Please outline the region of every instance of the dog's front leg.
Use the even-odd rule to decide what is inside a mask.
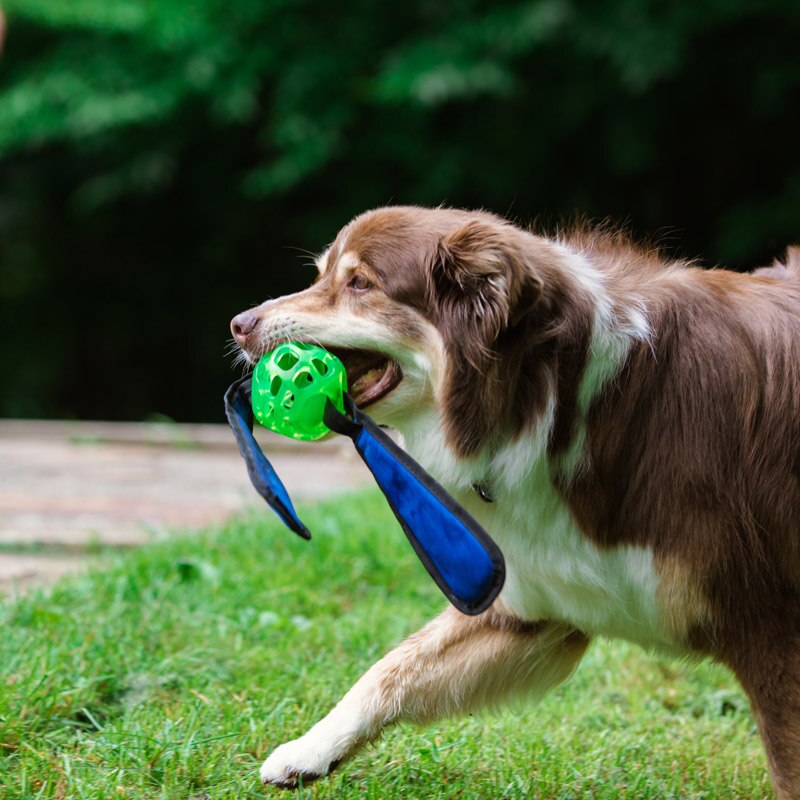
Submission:
[[[367,743],[376,738],[385,726],[400,720],[422,722],[472,710],[522,692],[538,697],[570,675],[589,643],[585,635],[565,625],[548,622],[525,623],[501,616],[491,610],[477,617],[470,617],[450,608],[370,668],[326,717],[300,738],[278,747],[266,760],[259,771],[264,782],[287,788],[296,787],[300,779],[306,783],[325,775]]]

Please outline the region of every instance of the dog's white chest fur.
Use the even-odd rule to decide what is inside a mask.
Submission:
[[[630,546],[599,548],[581,532],[570,510],[550,479],[548,462],[543,456],[532,462],[530,454],[538,449],[533,442],[519,441],[493,461],[496,479],[491,488],[496,498],[494,503],[483,502],[470,487],[480,479],[485,467],[477,463],[466,465],[450,457],[437,435],[427,428],[427,435],[406,436],[406,444],[412,456],[441,481],[485,528],[501,548],[506,562],[506,581],[496,606],[524,620],[555,620],[567,622],[587,633],[624,638],[649,647],[669,648],[671,643],[664,626],[663,615],[657,599],[658,577],[651,550]]]
[[[660,608],[656,600],[658,582],[651,551],[629,546],[604,549],[597,548],[579,529],[566,505],[544,475],[532,476],[530,491],[519,497],[505,497],[490,505],[471,498],[464,498],[469,510],[484,526],[500,547],[506,560],[506,583],[497,602],[500,607],[517,616],[529,620],[548,619],[569,622],[586,633],[625,638],[647,646],[663,646],[669,644],[664,634]]]

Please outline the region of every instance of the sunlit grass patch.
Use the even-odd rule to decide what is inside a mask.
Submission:
[[[264,511],[217,529],[191,533],[118,556],[106,568],[0,606],[0,798],[244,798],[276,793],[260,787],[256,770],[273,746],[304,733],[376,658],[443,608],[444,600],[424,572],[381,499],[372,492],[302,509],[315,538],[303,543]],[[444,722],[421,729],[397,727],[327,779],[303,790],[303,796],[323,798],[759,798],[771,796],[761,745],[744,696],[727,672],[708,664],[689,666],[652,657],[627,644],[598,642],[571,680],[538,706]]]

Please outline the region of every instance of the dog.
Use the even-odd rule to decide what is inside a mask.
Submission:
[[[494,538],[505,556],[507,576],[503,590],[488,611],[472,618],[450,608],[370,668],[328,715],[299,738],[277,748],[260,767],[263,782],[289,788],[324,776],[397,720],[421,723],[495,704],[517,694],[538,698],[571,675],[593,636],[621,637],[651,650],[719,661],[734,672],[750,699],[779,799],[800,798],[800,247],[789,248],[785,261],[746,275],[669,259],[613,230],[585,226],[550,237],[535,234],[488,212],[397,206],[367,211],[346,225],[316,261],[319,274],[312,287],[240,313],[230,323],[233,337],[250,363],[284,340],[311,341],[325,346],[343,358],[353,399],[381,424],[397,430],[407,451],[460,501]]]

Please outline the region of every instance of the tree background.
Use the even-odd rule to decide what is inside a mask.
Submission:
[[[636,235],[656,234],[668,251],[742,269],[767,262],[800,237],[800,7],[798,0],[534,0],[408,0],[402,3],[304,0],[5,0],[6,38],[0,73],[0,416],[144,419],[161,414],[180,420],[221,420],[221,394],[234,375],[224,354],[231,315],[270,296],[298,289],[313,278],[310,259],[295,248],[320,251],[349,217],[368,207],[391,202],[485,207],[521,221],[555,222],[578,214],[626,221]]]

